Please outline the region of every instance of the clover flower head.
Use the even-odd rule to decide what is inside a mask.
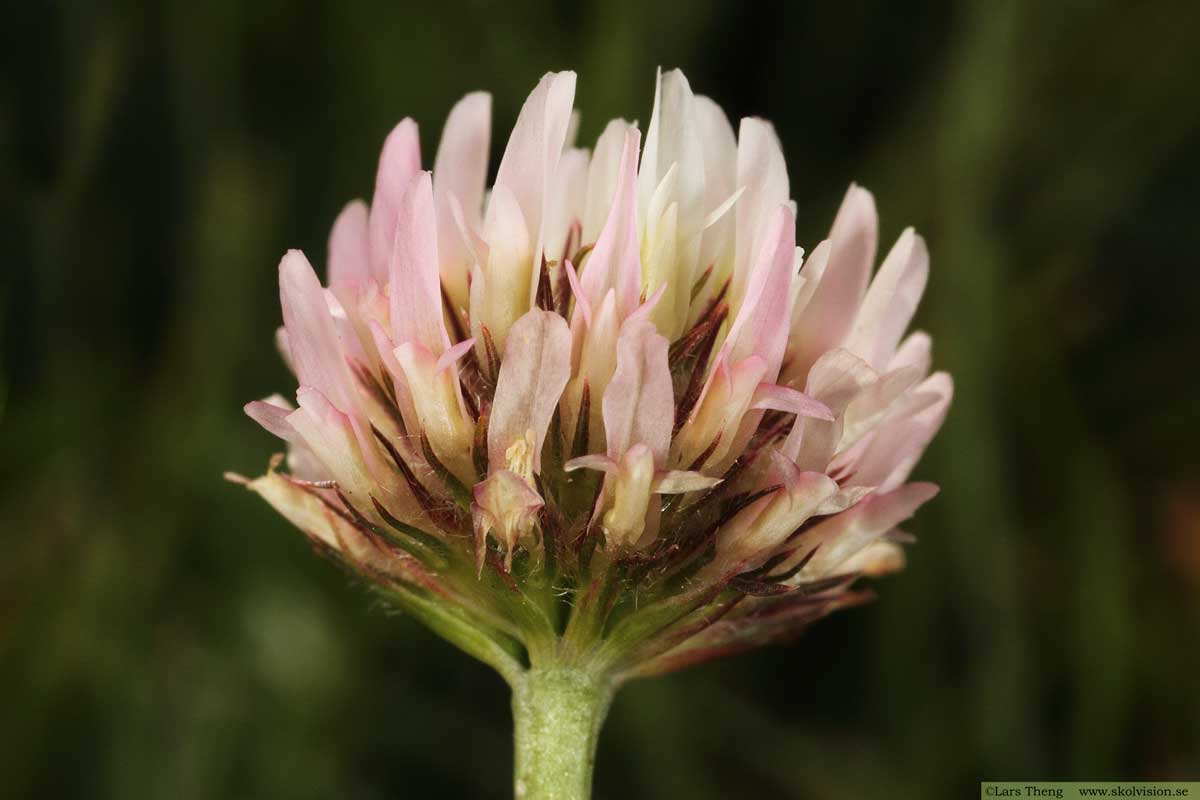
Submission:
[[[246,405],[248,415],[287,443],[286,472],[277,458],[264,476],[244,482],[308,536],[317,548],[512,681],[531,665],[572,662],[619,680],[651,675],[791,636],[821,616],[865,599],[857,581],[902,567],[900,524],[937,491],[907,478],[945,416],[953,388],[948,374],[931,372],[930,337],[905,333],[927,282],[928,254],[922,238],[906,229],[873,273],[879,231],[873,197],[852,184],[825,240],[802,257],[783,153],[770,124],[743,118],[736,132],[714,101],[694,94],[681,72],[660,73],[649,126],[610,121],[591,151],[575,146],[574,73],[543,76],[519,114],[489,191],[490,96],[473,92],[451,109],[431,171],[422,170],[417,125],[406,118],[385,138],[371,203],[352,201],[332,225],[324,286],[302,252],[288,251],[278,268],[283,318],[277,344],[299,384],[294,404],[277,395]]]

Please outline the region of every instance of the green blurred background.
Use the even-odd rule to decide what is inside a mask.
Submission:
[[[959,390],[944,431],[917,474],[943,484],[943,495],[919,514],[909,570],[879,584],[880,602],[826,620],[798,642],[629,687],[618,697],[599,749],[598,796],[613,798],[942,798],[973,796],[979,779],[1200,778],[1200,382],[1195,367],[1200,348],[1200,8],[1193,3],[997,2],[646,5],[638,2],[369,4],[223,0],[206,3],[21,3],[7,9],[0,37],[0,347],[0,794],[21,797],[161,798],[508,797],[511,765],[508,696],[502,681],[405,618],[395,616],[319,558],[262,502],[220,479],[225,468],[256,475],[279,444],[241,414],[243,402],[293,385],[275,355],[276,265],[285,248],[300,247],[322,264],[328,227],[345,200],[370,193],[381,138],[405,114],[421,122],[427,164],[450,104],[469,89],[495,93],[495,130],[506,133],[526,93],[547,68],[576,68],[585,143],[614,115],[648,120],[655,65],[678,66],[731,114],[772,118],[784,140],[804,245],[820,240],[850,179],[875,190],[887,244],[910,222],[928,237],[934,268],[919,323],[934,333],[936,363],[954,373]]]

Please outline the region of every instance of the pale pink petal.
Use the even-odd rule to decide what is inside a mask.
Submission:
[[[692,413],[672,441],[671,462],[673,466],[688,468],[715,443],[713,448],[702,464],[696,464],[694,468],[702,469],[711,474],[722,472],[740,451],[735,449],[746,443],[738,436],[758,385],[766,378],[767,363],[760,356],[751,356],[735,364],[719,363],[713,371]]]
[[[449,192],[446,199],[459,241],[466,254],[466,264],[470,267],[479,264],[486,264],[488,260],[489,246],[483,235],[483,225],[478,222],[468,222],[466,218],[460,202],[456,194]],[[453,302],[464,309],[467,305],[467,301],[452,295]],[[467,274],[471,273],[468,267]],[[447,278],[444,273],[443,279]]]
[[[380,321],[372,319],[368,325],[383,366],[392,379],[397,404],[405,427],[409,430],[420,430],[420,424],[410,389],[404,375],[404,371],[395,356],[396,345]]]
[[[451,297],[461,304],[465,304],[467,295],[467,267],[471,254],[460,232],[451,198],[456,198],[462,217],[462,225],[468,230],[479,230],[482,222],[483,196],[486,182],[490,141],[491,96],[485,92],[473,92],[461,99],[451,110],[447,118],[434,162],[433,189],[437,213],[438,251],[441,256],[442,276]]]
[[[544,227],[545,231],[544,241],[545,257],[549,262],[559,262],[554,271],[561,269],[561,261],[574,254],[565,252],[573,230],[582,223],[586,193],[586,184],[589,161],[588,152],[582,149],[568,148],[561,157],[551,185],[551,195],[556,200],[548,206]],[[582,243],[575,241],[575,247]]]
[[[275,332],[274,341],[277,352],[287,368],[294,376],[296,373],[294,362],[292,358],[290,345],[288,339],[288,334],[285,326],[279,326]]]
[[[307,480],[325,479],[329,477],[324,468],[309,448],[303,439],[287,420],[294,408],[286,399],[279,395],[273,395],[263,400],[248,403],[244,408],[246,414],[260,424],[264,429],[288,443],[287,465],[293,476]]]
[[[853,185],[849,188],[829,235],[830,251],[828,263],[812,293],[811,299],[800,312],[793,326],[792,339],[799,344],[793,355],[793,367],[800,376],[825,352],[842,344],[852,325],[866,290],[877,248],[878,224],[873,196],[863,188]]]
[[[436,356],[450,345],[445,326],[440,281],[436,220],[431,174],[427,172],[418,172],[400,202],[399,223],[396,229],[395,244],[390,264],[390,309],[393,338],[399,344],[417,342]]]
[[[698,234],[704,214],[705,185],[704,152],[692,114],[693,95],[687,80],[681,71],[677,69],[658,74],[654,103],[637,182],[637,203],[645,213],[651,206],[651,199],[669,170],[674,166],[676,170],[674,201],[678,203],[678,214],[689,234]],[[642,228],[650,221],[643,219]]]
[[[291,357],[299,382],[320,389],[344,414],[357,412],[356,393],[325,292],[310,264],[300,251],[292,250],[280,262],[280,286],[281,302]]]
[[[427,436],[431,446],[439,459],[460,479],[469,482],[476,476],[471,453],[475,425],[467,416],[461,401],[459,380],[455,371],[439,369],[439,360],[418,342],[410,341],[400,344],[394,351],[395,359],[402,371],[420,423],[419,428],[409,430],[413,434],[420,432]]]
[[[480,357],[486,362],[486,354],[483,349],[482,327],[487,327],[498,350],[502,351],[511,325],[531,307],[531,291],[537,288],[533,279],[536,275],[531,258],[533,244],[521,208],[512,192],[506,186],[498,185],[491,192],[485,224],[485,236],[488,243],[487,262],[474,272],[470,287],[470,319]]]
[[[803,263],[798,275],[803,279],[803,284],[795,299],[794,310],[793,328],[808,307],[828,265],[831,249],[830,241],[826,239],[818,244]]]
[[[923,239],[910,228],[905,230],[885,259],[865,295],[856,320],[846,342],[846,348],[860,355],[877,370],[883,370],[894,354],[897,346],[915,311],[926,285],[929,267],[929,255]]]
[[[575,301],[575,309],[582,316],[583,326],[591,328],[592,310],[584,292],[576,271],[569,259],[564,264],[569,285]],[[573,315],[572,323],[576,322]]]
[[[324,293],[329,312],[333,319],[343,357],[352,363],[366,364],[370,359],[368,352],[359,336],[357,325],[361,322],[362,315],[355,310],[353,317],[337,294],[331,289],[325,289]],[[354,292],[343,292],[349,300],[353,299]],[[352,303],[348,308],[357,309],[356,305]]]
[[[531,533],[544,502],[542,498],[524,478],[506,469],[502,469],[492,473],[489,477],[474,486],[472,510],[476,541],[477,566],[481,570],[486,550],[486,537],[490,532],[502,546],[506,554],[506,565],[510,565],[513,551],[518,541]]]
[[[444,372],[452,366],[474,347],[474,338],[469,338],[454,345],[442,353],[437,362],[435,369],[437,373]]]
[[[583,220],[583,244],[595,243],[609,216],[619,177],[628,132],[637,127],[622,119],[615,119],[610,121],[597,141],[588,168],[585,208]]]
[[[730,294],[734,304],[740,303],[754,267],[754,261],[760,250],[758,239],[775,209],[789,201],[789,185],[786,167],[778,138],[772,126],[762,119],[746,118],[741,121],[738,139],[737,166],[737,185],[745,190],[736,207],[735,262]]]
[[[657,333],[652,323],[642,320],[623,326],[617,342],[617,356],[616,369],[603,395],[603,416],[606,434],[608,456],[617,461],[632,445],[645,444],[654,456],[655,465],[660,468],[665,464],[670,443],[674,412],[673,390],[668,361],[668,340]]]
[[[626,322],[634,321],[649,320],[668,288],[667,284],[660,284],[656,290],[642,303],[636,307],[632,313],[626,318]]]
[[[578,427],[577,416],[581,409],[584,385],[589,389],[589,416],[587,421],[589,442],[598,448],[600,442],[604,440],[604,431],[602,399],[616,367],[617,341],[620,330],[616,309],[615,290],[610,289],[600,304],[586,324],[577,316],[572,328],[572,362],[575,366],[573,378],[564,394],[563,403],[565,429],[573,437]]]
[[[713,568],[722,571],[754,567],[770,556],[778,546],[819,510],[823,503],[837,491],[837,484],[827,476],[818,472],[793,471],[784,486],[740,512],[718,532],[716,544],[717,552]]]
[[[715,214],[729,200],[740,200],[740,190],[737,180],[737,143],[735,133],[724,111],[707,96],[695,96],[692,104],[693,116],[702,150],[704,167],[706,223],[700,254],[700,268],[706,268],[711,264],[722,264],[733,257],[734,233],[736,225],[736,214]]]
[[[920,381],[922,376],[917,368],[912,366],[900,368],[881,376],[857,394],[845,408],[842,421],[842,431],[838,446],[839,451],[853,444],[879,423],[903,394]]]
[[[683,171],[678,163],[672,163],[650,200],[648,208],[642,210],[642,285],[648,290],[658,291],[666,286],[666,295],[651,317],[661,332],[673,339],[682,335],[687,321],[690,297],[697,270],[701,220],[687,220],[682,216],[679,179]]]
[[[528,439],[532,452],[527,454],[535,473],[540,470],[541,449],[556,406],[570,376],[571,335],[565,321],[557,314],[539,309],[533,309],[520,318],[510,329],[498,378],[488,431],[489,469],[493,471],[505,467],[508,448]]]
[[[877,375],[866,362],[846,350],[834,349],[821,356],[808,373],[806,393],[824,403],[839,419],[848,405],[863,389],[877,379]],[[834,423],[808,418],[797,418],[783,446],[783,452],[805,470],[825,470],[836,452],[841,433],[840,421]]]
[[[338,410],[320,390],[309,386],[301,386],[297,393],[298,409],[288,415],[287,422],[298,434],[346,495],[361,510],[370,507],[369,495],[376,483],[362,456],[356,432],[349,416]]]
[[[370,275],[382,285],[387,279],[401,200],[421,164],[417,123],[406,117],[389,134],[384,143],[377,172],[375,188],[369,215]]]
[[[811,552],[813,547],[818,547],[816,553],[800,573],[802,579],[818,578],[833,572],[848,559],[913,515],[918,508],[937,494],[937,486],[927,483],[912,483],[889,492],[879,492],[866,498],[850,509],[816,525],[801,536],[799,553]]]
[[[837,455],[828,466],[829,473],[838,476],[839,480],[845,480],[863,465],[863,457],[882,430],[899,423],[904,423],[942,399],[938,391],[923,390],[919,387],[913,387],[891,403],[882,420],[871,430],[851,445],[838,448]],[[903,370],[911,373],[911,367]]]
[[[759,384],[755,392],[752,408],[756,409],[781,411],[786,413],[832,421],[834,416],[831,410],[823,403],[803,393],[791,388],[768,383]]]
[[[291,441],[297,439],[297,434],[286,421],[287,417],[294,409],[281,395],[273,395],[267,398],[245,404],[244,412],[268,432],[285,441]]]
[[[795,260],[795,241],[794,216],[785,204],[771,211],[769,224],[761,237],[762,246],[756,257],[744,298],[722,350],[730,361],[735,363],[752,355],[762,357],[767,366],[766,381],[774,381],[777,376],[787,344],[793,294],[791,290]]]
[[[932,361],[931,351],[932,347],[931,337],[925,331],[915,331],[902,341],[887,366],[887,370],[891,371],[906,366],[916,367],[922,378],[928,375]]]
[[[646,531],[647,512],[650,505],[655,473],[654,458],[648,447],[640,443],[629,448],[621,457],[616,471],[606,475],[602,497],[598,500],[597,510],[604,510],[599,517],[607,545],[617,547],[637,545]]]
[[[495,184],[510,189],[519,205],[528,230],[538,243],[532,255],[535,268],[540,263],[541,245],[544,240],[542,228],[549,203],[557,201],[550,194],[551,183],[563,150],[570,121],[576,77],[574,72],[546,73],[524,104],[512,131],[499,167]]]
[[[829,351],[822,355],[809,372],[806,387],[807,393],[819,399],[838,414],[842,413],[853,398],[878,378],[878,374],[867,362],[848,350],[838,348]]]
[[[576,147],[578,135],[582,120],[581,113],[577,110],[572,110],[568,123],[566,135],[564,141],[564,152]]]
[[[329,284],[356,286],[366,283],[370,276],[370,255],[368,225],[369,211],[363,200],[355,200],[345,206],[335,221],[329,237],[327,270]]]
[[[611,209],[601,234],[585,263],[581,283],[583,295],[595,307],[609,287],[617,289],[617,309],[622,319],[630,314],[638,304],[641,288],[641,271],[637,219],[636,182],[639,132],[631,127],[627,132],[623,153],[619,168],[619,180]]]
[[[870,439],[847,481],[852,484],[877,486],[880,492],[887,492],[903,484],[943,422],[953,395],[953,383],[947,373],[935,373],[911,391],[916,398],[927,397],[933,401],[916,413],[906,416],[891,417],[885,421]]]

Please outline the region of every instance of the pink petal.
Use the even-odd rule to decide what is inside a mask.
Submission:
[[[931,337],[923,331],[915,331],[902,341],[886,367],[888,372],[906,366],[915,366],[922,377],[928,375],[932,360],[931,352],[932,346]]]
[[[866,387],[846,406],[842,420],[842,435],[837,447],[839,451],[853,444],[869,431],[875,428],[894,406],[899,398],[922,379],[917,367],[900,368],[880,376],[872,383]]]
[[[543,223],[548,205],[557,199],[550,196],[549,188],[563,150],[570,121],[576,77],[574,72],[546,73],[525,102],[514,126],[499,167],[495,183],[507,187],[516,198],[531,236],[536,235],[537,244],[533,254],[533,263],[536,268],[540,263]]]
[[[569,285],[575,300],[575,309],[581,315],[585,327],[590,328],[592,323],[592,311],[591,306],[583,290],[576,271],[568,259],[564,264]]]
[[[878,225],[873,196],[869,192],[852,184],[835,219],[829,238],[830,250],[828,263],[808,302],[793,325],[793,337],[800,345],[793,357],[795,362],[794,367],[801,376],[825,352],[842,344],[853,323],[866,290],[877,246]]]
[[[756,389],[752,408],[779,411],[800,416],[832,421],[835,417],[828,406],[797,390],[774,384],[762,383]]]
[[[369,217],[369,234],[371,275],[382,285],[387,279],[389,266],[401,200],[421,164],[417,124],[407,117],[395,127],[385,140],[380,159]]]
[[[704,469],[710,472],[723,470],[731,456],[736,456],[733,447],[745,444],[736,440],[744,418],[750,407],[755,389],[766,378],[766,363],[761,357],[752,356],[730,366],[720,358],[692,413],[672,442],[672,465],[688,466],[721,436],[716,447],[705,460]]]
[[[435,355],[439,355],[450,345],[444,320],[437,246],[437,226],[431,174],[418,171],[400,202],[399,217],[389,272],[390,312],[393,337],[397,344],[416,342]]]
[[[363,458],[355,428],[349,416],[338,410],[320,390],[310,386],[301,386],[297,393],[298,409],[288,415],[287,422],[298,434],[339,486],[360,510],[370,507],[368,496],[375,484]]]
[[[734,363],[753,355],[763,358],[767,366],[766,381],[774,381],[778,374],[788,339],[793,294],[791,290],[795,260],[795,241],[794,218],[786,204],[772,210],[769,223],[761,238],[762,245],[757,255],[745,294],[722,351]]]
[[[277,352],[287,368],[294,376],[296,372],[295,367],[291,354],[291,348],[288,339],[288,334],[285,326],[280,326],[276,328],[274,339],[275,345]]]
[[[575,366],[574,375],[564,396],[564,421],[571,436],[578,428],[577,414],[580,410],[584,385],[587,385],[590,398],[588,419],[583,422],[588,425],[589,439],[598,448],[604,431],[602,399],[616,367],[617,342],[621,327],[617,317],[615,291],[610,288],[585,328],[578,320],[572,327],[572,362]]]
[[[583,221],[583,243],[595,243],[610,213],[620,173],[620,165],[623,159],[628,132],[637,128],[621,118],[608,123],[595,146],[588,170],[585,206]]]
[[[889,416],[873,434],[854,467],[852,475],[845,481],[850,484],[878,486],[880,492],[888,492],[904,483],[926,448],[944,421],[953,393],[952,380],[947,373],[939,372],[934,374],[912,390],[913,398],[919,402],[924,398],[931,400],[914,414],[901,416]]]
[[[475,342],[474,338],[469,338],[452,346],[441,354],[435,367],[435,371],[439,374],[452,366],[468,352],[471,350]]]
[[[911,320],[926,286],[929,268],[929,255],[923,239],[909,227],[903,233],[885,259],[866,293],[846,345],[847,349],[859,354],[877,370],[883,370],[894,354],[901,337]]]
[[[416,342],[409,341],[401,344],[392,352],[401,369],[420,423],[418,428],[409,430],[409,434],[424,433],[438,457],[454,474],[466,481],[473,480],[476,472],[470,455],[475,425],[466,417],[456,373],[441,371],[439,360],[423,346]]]
[[[609,287],[616,287],[619,316],[623,319],[638,305],[641,288],[640,246],[638,236],[636,186],[639,132],[631,127],[627,132],[619,171],[619,181],[609,215],[595,247],[585,262],[581,284],[584,297],[595,307]]]
[[[468,223],[460,202],[455,192],[448,192],[446,199],[460,244],[467,255],[466,259],[468,264],[487,264],[489,248],[487,241],[483,238],[482,225],[476,222]],[[460,298],[454,301],[465,308],[467,303]],[[456,292],[463,287],[455,287]],[[443,279],[448,278],[444,272]],[[459,296],[452,294],[452,298]],[[465,291],[462,296],[466,296]]]
[[[451,110],[447,118],[434,162],[433,189],[437,213],[438,249],[450,295],[465,303],[467,264],[470,254],[458,230],[450,197],[456,197],[462,214],[463,224],[470,230],[479,230],[482,220],[483,196],[486,184],[490,139],[491,97],[487,92],[473,92],[461,99]]]
[[[531,532],[536,521],[538,512],[544,505],[543,499],[523,478],[506,469],[500,469],[474,486],[472,511],[475,531],[477,566],[481,571],[486,550],[486,537],[490,532],[503,547],[506,553],[506,565],[510,564],[513,551],[519,540]]]
[[[704,155],[692,111],[693,95],[687,79],[679,69],[658,74],[654,103],[637,183],[637,203],[644,212],[652,206],[651,199],[671,168],[676,168],[676,189],[674,195],[680,219],[697,228],[687,233],[699,233],[699,221],[704,217],[705,182]]]
[[[288,446],[287,465],[293,476],[307,480],[327,479],[329,477],[325,469],[309,448],[302,437],[287,420],[295,408],[280,395],[273,395],[263,400],[249,403],[244,407],[246,414],[261,425],[264,429],[287,442]]]
[[[529,228],[514,194],[505,185],[496,185],[491,192],[485,223],[485,237],[488,244],[487,263],[477,270],[470,286],[470,318],[473,332],[479,344],[483,325],[487,326],[498,349],[502,352],[510,326],[531,307],[531,292],[536,290],[535,273],[530,255],[533,251]],[[486,359],[481,349],[479,354]]]
[[[286,421],[287,417],[295,409],[288,405],[284,399],[276,394],[265,399],[248,403],[244,406],[244,412],[267,431],[277,437],[286,441],[292,441],[298,438],[296,433]]]
[[[816,513],[824,502],[837,491],[837,484],[827,476],[818,472],[804,472],[793,469],[784,486],[743,510],[718,532],[716,544],[717,554],[714,564],[716,569],[727,570],[756,566],[771,555],[796,529]]]
[[[570,377],[571,336],[565,321],[557,314],[539,309],[533,309],[520,318],[510,329],[497,382],[488,434],[489,470],[494,471],[504,467],[506,450],[516,442],[524,440],[528,432],[532,432],[533,442],[532,462],[534,472],[540,471],[540,455],[545,436],[560,396]]]
[[[648,447],[640,443],[632,446],[624,453],[615,472],[606,475],[601,495],[598,499],[593,520],[599,519],[607,546],[618,547],[637,546],[647,532],[646,526],[655,476],[654,458]],[[656,519],[652,530],[658,529]]]
[[[551,184],[550,196],[556,199],[548,207],[544,224],[545,234],[544,238],[545,258],[549,261],[561,261],[574,253],[565,253],[572,227],[582,220],[585,205],[587,173],[589,164],[588,150],[569,148],[562,154]]]
[[[653,312],[663,297],[668,287],[667,283],[662,283],[658,287],[641,305],[637,306],[631,314],[626,318],[626,322],[633,321],[647,320],[651,319]]]
[[[738,139],[737,164],[737,185],[745,190],[736,207],[735,261],[731,291],[731,298],[735,304],[740,303],[754,267],[754,260],[760,250],[759,237],[774,210],[789,201],[789,186],[786,166],[777,135],[770,124],[758,118],[746,118],[741,121]]]
[[[358,407],[354,387],[324,290],[310,264],[300,251],[292,250],[280,262],[280,283],[281,303],[291,358],[300,383],[317,388],[345,413],[356,412]]]
[[[913,515],[918,508],[938,493],[938,487],[928,483],[912,483],[890,492],[873,494],[846,511],[818,524],[802,536],[803,552],[811,552],[812,547],[820,547],[803,571],[804,576],[820,577],[833,571],[849,558]]]
[[[396,344],[378,320],[372,319],[368,324],[375,346],[385,370],[391,376],[397,402],[405,427],[410,430],[420,430],[420,422],[403,369],[395,356]]]
[[[661,467],[666,461],[672,432],[674,409],[672,382],[668,362],[668,340],[657,333],[653,324],[645,320],[623,325],[617,344],[617,360],[616,369],[603,396],[603,416],[606,434],[608,457],[618,461],[631,446],[641,443],[647,446],[653,455],[656,466]]]
[[[811,303],[812,297],[820,283],[829,260],[831,249],[830,241],[826,239],[819,243],[807,257],[799,271],[799,275],[803,282],[795,300],[794,309],[793,329]]]
[[[737,181],[737,143],[735,133],[724,111],[707,96],[695,96],[692,103],[693,117],[703,156],[705,190],[706,228],[704,232],[699,261],[702,268],[712,263],[724,262],[727,253],[732,253],[737,214],[726,214],[713,219],[714,212],[740,192]]]
[[[820,400],[837,416],[841,415],[852,400],[866,387],[877,379],[877,374],[863,360],[846,350],[834,349],[824,354],[809,371],[806,388],[807,394]],[[783,446],[783,452],[805,469],[825,470],[836,451],[841,431],[838,425],[810,418],[797,418]]]
[[[331,286],[338,284],[354,286],[366,283],[370,275],[370,256],[368,226],[369,210],[362,200],[355,200],[345,206],[335,221],[330,234],[328,246],[328,281]]]

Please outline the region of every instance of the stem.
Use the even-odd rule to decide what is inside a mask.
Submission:
[[[515,762],[514,795],[519,800],[587,800],[591,795],[591,785],[597,740],[615,688],[608,679],[577,667],[553,666],[532,668],[513,682],[513,711],[515,727]]]

